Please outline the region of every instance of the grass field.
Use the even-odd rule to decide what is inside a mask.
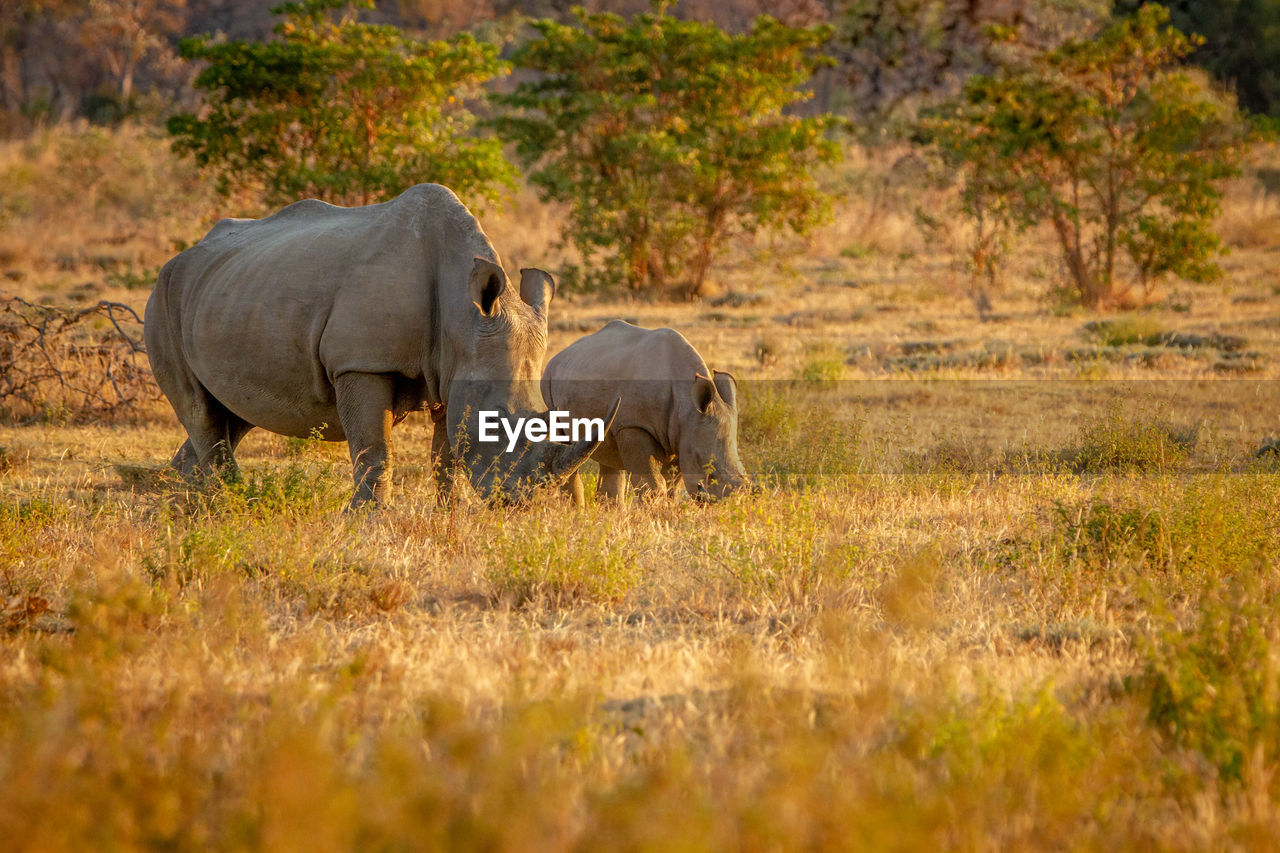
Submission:
[[[414,417],[398,428],[394,497],[375,515],[343,515],[351,478],[344,447],[252,433],[241,449],[242,480],[195,489],[157,471],[183,437],[163,403],[120,422],[79,424],[53,415],[0,431],[0,848],[44,850],[97,848],[260,849],[1272,849],[1280,818],[1280,461],[1259,449],[1280,435],[1280,286],[1273,195],[1242,181],[1224,223],[1234,247],[1221,284],[1166,287],[1142,311],[1084,315],[1044,297],[1057,267],[1030,242],[982,313],[947,248],[920,244],[900,206],[851,207],[814,241],[734,248],[716,300],[677,305],[565,295],[553,305],[551,353],[613,316],[681,329],[716,368],[733,370],[743,382],[742,457],[764,488],[708,507],[686,500],[577,508],[555,492],[513,511],[464,498],[440,508],[428,469],[429,421]],[[199,237],[196,184],[169,199],[184,212],[126,211],[92,180],[97,208],[66,215],[65,245],[50,237],[55,207],[9,211],[0,265],[11,293],[61,305],[115,299],[140,308],[171,240]],[[511,264],[535,264],[554,210],[486,216],[486,228]],[[119,161],[160,180],[175,166],[140,155]],[[94,142],[114,152],[147,150],[128,134]],[[4,152],[11,171],[58,148]]]

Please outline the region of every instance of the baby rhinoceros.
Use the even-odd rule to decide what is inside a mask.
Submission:
[[[591,456],[600,464],[600,493],[619,500],[625,492],[626,474],[637,492],[666,491],[677,468],[688,494],[698,500],[720,499],[749,483],[737,450],[738,409],[736,383],[729,372],[709,371],[704,360],[681,334],[669,328],[649,330],[615,319],[596,332],[577,341],[551,359],[543,373],[541,386],[544,399],[552,409],[567,410],[576,416],[603,417],[620,395],[622,401],[610,433]],[[568,484],[578,502],[582,503],[582,483],[577,473]]]

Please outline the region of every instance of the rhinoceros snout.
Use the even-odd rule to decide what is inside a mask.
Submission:
[[[758,487],[745,477],[721,480],[713,476],[698,483],[697,489],[692,495],[695,500],[705,503],[709,503],[724,499],[738,492],[744,492],[750,494],[758,494]]]

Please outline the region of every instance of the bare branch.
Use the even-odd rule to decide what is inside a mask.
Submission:
[[[88,308],[72,309],[34,304],[20,297],[0,295],[0,420],[27,421],[46,419],[77,422],[144,418],[150,403],[159,398],[141,339],[142,320],[134,309],[121,303],[102,301]],[[105,320],[109,328],[95,328],[95,320]]]

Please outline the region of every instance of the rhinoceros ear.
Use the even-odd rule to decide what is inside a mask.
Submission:
[[[716,370],[712,372],[714,384],[722,400],[732,409],[736,409],[736,381],[732,374],[725,371]]]
[[[521,268],[520,293],[522,300],[533,308],[542,317],[546,317],[549,304],[555,293],[555,283],[553,277],[548,273],[542,270],[534,268]]]
[[[717,393],[716,387],[711,378],[696,373],[691,392],[694,405],[698,412],[702,414],[707,414],[715,400]]]
[[[492,317],[497,309],[499,297],[506,287],[507,277],[501,266],[484,258],[475,257],[468,284],[468,290],[471,298],[484,317]]]

